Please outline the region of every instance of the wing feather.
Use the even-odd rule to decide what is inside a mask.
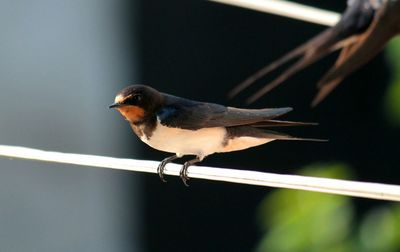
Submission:
[[[217,127],[226,127],[244,125],[249,125],[261,123],[267,124],[269,120],[282,115],[292,110],[293,109],[288,107],[284,108],[247,109],[243,109],[223,106],[219,104],[198,102],[165,94],[166,98],[165,105],[157,112],[157,117],[161,124],[166,126],[194,130],[202,128]],[[276,121],[272,121],[271,124],[277,124]]]

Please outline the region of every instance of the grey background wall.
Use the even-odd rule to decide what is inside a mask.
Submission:
[[[94,1],[41,0],[37,1],[0,1],[0,101],[0,143],[67,152],[120,156],[134,152],[135,147],[131,144],[129,149],[125,148],[127,143],[122,132],[123,126],[107,108],[118,89],[137,76],[136,43],[132,38],[136,28],[130,24],[131,16],[136,10],[134,1]],[[0,251],[137,251],[144,245],[141,240],[140,198],[139,181],[129,173],[115,172],[72,166],[0,158]]]

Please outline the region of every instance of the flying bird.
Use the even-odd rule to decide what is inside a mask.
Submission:
[[[273,119],[292,110],[290,107],[280,108],[250,109],[244,109],[229,107],[212,103],[200,102],[163,93],[144,85],[133,85],[125,88],[116,95],[114,103],[108,107],[116,109],[129,123],[134,132],[143,142],[156,149],[175,154],[164,159],[158,167],[158,173],[161,180],[165,181],[163,173],[166,164],[185,155],[195,155],[194,159],[185,162],[180,172],[180,177],[186,186],[188,178],[187,173],[188,167],[203,160],[207,156],[214,153],[221,153],[241,150],[260,145],[276,140],[295,140],[324,141],[318,139],[300,138],[277,132],[264,129],[265,128],[280,126],[294,126],[315,125],[311,123],[283,121]]]
[[[339,22],[334,26],[326,30],[260,70],[235,87],[229,94],[231,98],[264,76],[291,60],[298,58],[292,65],[281,74],[247,99],[247,103],[252,103],[296,73],[329,54],[337,50],[342,50],[335,63],[331,68],[321,79],[316,86],[319,90],[312,103],[313,107],[318,104],[345,78],[368,62],[382,50],[389,40],[400,33],[400,0],[348,0],[348,5]]]

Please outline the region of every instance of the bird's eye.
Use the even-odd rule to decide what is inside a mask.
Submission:
[[[127,104],[136,105],[142,100],[142,95],[140,94],[135,94],[130,96],[126,99],[125,103]]]
[[[137,94],[133,96],[132,99],[134,102],[140,102],[142,98],[142,95],[141,94]]]

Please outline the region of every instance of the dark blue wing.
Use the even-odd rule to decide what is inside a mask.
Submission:
[[[292,108],[260,109],[242,109],[227,107],[218,104],[198,102],[177,97],[168,95],[165,95],[166,98],[164,106],[157,112],[158,119],[162,125],[171,127],[195,130],[200,128],[219,127],[225,127],[243,125],[249,125],[261,122],[267,122],[267,121],[290,111]]]

